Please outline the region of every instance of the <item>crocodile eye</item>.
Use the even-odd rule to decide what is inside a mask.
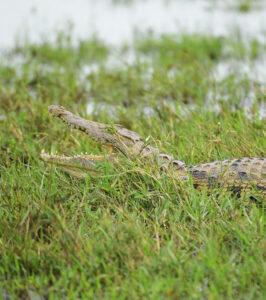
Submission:
[[[177,160],[173,160],[172,163],[175,167],[178,167],[178,169],[184,169],[185,167],[185,163],[182,162]]]

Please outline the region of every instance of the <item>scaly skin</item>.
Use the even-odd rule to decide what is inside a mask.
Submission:
[[[204,185],[208,185],[210,187],[217,185],[223,186],[228,188],[232,188],[238,190],[242,189],[246,189],[252,186],[265,193],[266,191],[266,158],[252,158],[244,157],[244,158],[212,162],[198,165],[190,167],[189,169],[194,181],[196,186]]]
[[[206,186],[210,188],[217,186],[225,187],[225,188],[238,191],[255,187],[266,197],[266,158],[244,158],[212,162],[188,167],[181,161],[175,159],[170,155],[161,153],[157,148],[149,146],[137,133],[124,128],[119,125],[108,126],[108,125],[87,120],[73,114],[61,106],[55,105],[49,106],[49,112],[54,116],[59,118],[73,128],[78,129],[86,133],[90,138],[103,145],[111,147],[129,158],[138,157],[147,161],[156,160],[162,171],[167,171],[171,170],[173,175],[179,180],[187,180],[191,175],[193,180],[195,187]],[[61,155],[61,156],[49,154],[42,152],[40,157],[46,162],[55,164],[71,175],[80,178],[84,178],[87,173],[94,173],[98,162],[106,159],[114,163],[119,162],[119,155],[116,156],[112,154],[106,156],[84,155],[77,155],[72,157]]]

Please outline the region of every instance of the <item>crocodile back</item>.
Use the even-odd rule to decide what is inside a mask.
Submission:
[[[254,186],[266,194],[266,158],[252,158],[244,157],[244,158],[220,161],[215,161],[210,163],[206,163],[190,167],[189,170],[193,178],[195,186],[208,185],[206,186],[212,187],[216,185],[221,186],[228,188],[245,189]]]

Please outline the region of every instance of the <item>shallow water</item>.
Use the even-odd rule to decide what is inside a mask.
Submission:
[[[87,115],[94,115],[105,114],[109,117],[115,121],[118,121],[118,111],[122,108],[115,105],[104,102],[98,102],[93,99],[89,99],[87,104],[86,111]],[[222,103],[215,101],[209,100],[211,101],[206,101],[206,105],[200,107],[197,105],[192,103],[187,105],[178,105],[178,112],[183,118],[190,117],[193,112],[211,112],[217,114],[221,113],[222,107]],[[254,95],[251,91],[251,93],[247,98],[242,100],[240,104],[243,109],[246,116],[250,119],[256,118],[261,120],[266,118],[266,103],[260,103],[254,113]],[[151,118],[157,115],[156,110],[152,106],[144,105],[138,105],[138,114],[147,118]],[[177,111],[176,103],[172,101],[164,103],[164,105],[175,114]],[[232,107],[232,112],[236,109]]]
[[[223,1],[191,0],[182,1],[144,0],[136,0],[127,5],[114,5],[111,0],[31,0],[24,1],[18,0],[0,0],[0,48],[12,47],[15,40],[41,41],[45,37],[52,40],[55,36],[55,32],[60,29],[64,30],[68,24],[72,24],[74,39],[87,38],[95,34],[110,44],[119,45],[125,42],[131,42],[136,31],[143,32],[151,30],[155,33],[204,33],[218,35],[230,35],[234,30],[238,30],[242,36],[256,38],[260,40],[265,40],[266,22],[266,3],[262,0],[260,9],[254,9],[246,13],[242,13]],[[236,1],[227,1],[231,3]]]
[[[231,3],[237,1],[228,1],[188,0],[184,1],[180,0],[136,0],[127,5],[119,4],[114,5],[111,0],[29,0],[25,1],[17,0],[0,0],[0,49],[12,47],[15,41],[24,41],[39,42],[44,39],[53,40],[60,29],[65,30],[71,26],[74,40],[89,38],[95,34],[110,45],[120,46],[126,43],[131,43],[136,33],[145,33],[149,30],[156,34],[167,33],[202,33],[219,36],[227,36],[235,33],[244,38],[254,38],[266,43],[266,1],[260,1],[260,8],[243,13],[231,7]],[[238,72],[242,76],[246,73],[251,80],[265,83],[266,75],[266,58],[265,56],[251,63],[244,61],[223,61],[219,62],[213,74],[216,81],[222,79],[230,73]],[[89,100],[87,110],[88,114],[98,111],[107,111],[112,117],[116,117],[116,108],[104,103],[99,103]],[[97,71],[99,65],[85,65],[81,73],[81,79],[85,79],[88,74]],[[120,57],[116,59],[112,54],[107,63],[110,68],[126,63]],[[149,118],[156,113],[152,107],[146,106],[141,108],[141,112]],[[243,100],[247,115],[252,108],[252,95],[251,98]],[[134,62],[135,57],[133,51],[128,51],[128,57],[123,58],[128,63]],[[265,118],[266,112],[266,107],[263,103],[259,109],[259,118]],[[206,107],[219,111],[219,104],[212,103]],[[193,108],[184,107],[184,115],[190,112]],[[18,60],[13,59],[14,63],[19,66]]]
[[[238,74],[242,77],[247,76],[250,80],[255,81],[261,83],[265,83],[266,77],[266,56],[264,55],[257,59],[252,61],[244,60],[226,60],[218,62],[213,73],[214,78],[217,80],[221,80],[225,78],[229,74]]]

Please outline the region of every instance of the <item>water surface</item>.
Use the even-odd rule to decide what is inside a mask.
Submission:
[[[114,1],[108,0],[28,0],[24,1],[18,0],[0,0],[0,48],[13,46],[15,40],[41,41],[45,37],[51,39],[55,38],[55,33],[60,29],[64,30],[69,23],[73,28],[73,35],[75,39],[87,38],[94,34],[111,44],[118,45],[125,42],[131,42],[136,31],[143,32],[150,30],[157,34],[166,33],[204,33],[216,35],[227,35],[238,29],[243,37],[250,37],[265,40],[266,24],[266,7],[265,2],[261,0],[261,6],[244,13],[232,7],[231,3],[236,3],[236,1],[206,1],[200,0],[196,1],[190,0],[171,1],[155,0],[136,0],[127,5],[114,5]]]

